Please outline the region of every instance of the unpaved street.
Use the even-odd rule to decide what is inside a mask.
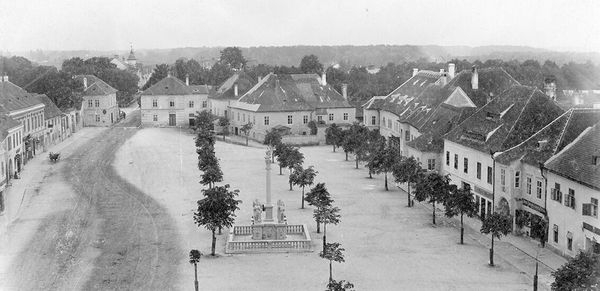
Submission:
[[[139,123],[139,111],[128,116],[125,122],[117,127],[109,129],[84,144],[60,162],[64,164],[54,178],[67,184],[66,188],[74,191],[70,208],[47,215],[31,239],[12,263],[5,277],[10,290],[149,290],[169,290],[174,285],[175,267],[185,254],[180,249],[177,231],[172,220],[161,206],[136,188],[118,176],[111,165],[116,150],[138,130],[134,127]]]

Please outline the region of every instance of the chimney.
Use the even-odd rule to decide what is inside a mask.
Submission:
[[[413,68],[413,70],[412,77],[416,76],[419,70],[417,69],[419,68]]]
[[[236,82],[234,85],[234,96],[237,97],[238,97],[239,92],[238,91],[238,85]]]
[[[441,70],[440,68],[440,73],[443,74],[444,74],[445,70],[442,68]]]
[[[474,90],[478,90],[478,75],[477,66],[473,66],[472,69],[472,76],[471,81],[472,89]]]
[[[84,76],[83,81],[84,90],[86,90],[88,87],[87,77],[85,77]]]
[[[341,88],[342,90],[342,95],[345,100],[348,100],[347,92],[348,84],[343,83]]]
[[[555,81],[551,80],[546,80],[545,85],[544,83],[545,94],[553,100],[556,101],[556,85]]]
[[[3,80],[5,82],[9,82],[9,76],[8,75],[4,75]]]
[[[189,74],[186,74],[186,77],[185,82],[187,86],[191,85],[189,83]]]
[[[321,77],[322,84],[323,86],[327,85],[326,74],[326,72],[323,72],[322,75],[322,79]]]
[[[454,78],[455,76],[455,64],[453,63],[449,63],[448,66],[448,76],[450,80]]]

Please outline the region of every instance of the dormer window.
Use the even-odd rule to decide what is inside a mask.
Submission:
[[[496,113],[492,112],[486,112],[486,119],[488,120],[492,120],[497,119],[500,115]]]
[[[592,157],[592,164],[597,166],[600,165],[600,155],[596,155]]]

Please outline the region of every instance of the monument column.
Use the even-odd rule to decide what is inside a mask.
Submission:
[[[265,217],[264,222],[269,223],[270,223],[274,222],[273,217],[273,205],[271,199],[271,160],[272,150],[270,147],[267,151],[267,155],[265,156],[266,170],[266,202],[264,208],[265,206]]]

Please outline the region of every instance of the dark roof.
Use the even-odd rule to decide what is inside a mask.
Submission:
[[[212,86],[206,85],[191,85],[189,86],[192,91],[193,94],[207,94],[211,93],[212,89]]]
[[[45,105],[44,110],[44,115],[46,120],[59,116],[63,114],[62,112],[49,97],[44,94],[38,96]]]
[[[13,119],[7,115],[8,113],[0,104],[0,141],[3,141],[8,135],[8,131],[13,128],[17,127],[21,125],[21,123]]]
[[[485,152],[489,150],[497,151],[509,149],[525,140],[562,114],[563,110],[553,101],[538,89],[520,85],[515,85],[508,90],[496,97],[465,120],[447,134],[445,138],[451,141]]]
[[[4,108],[7,112],[25,109],[36,105],[43,104],[41,100],[39,99],[38,94],[30,93],[16,85],[8,81],[2,81],[0,84],[0,103]]]
[[[293,75],[281,74],[277,75],[271,73],[264,78],[257,84],[239,99],[240,102],[259,105],[256,111],[303,111],[324,109],[331,108],[350,108],[352,107],[344,97],[329,85],[321,85],[319,76],[315,74],[309,74]]]
[[[496,159],[499,162],[506,164],[518,159],[525,163],[536,166],[545,161],[560,151],[569,144],[587,128],[600,122],[600,109],[570,109],[546,126],[518,145],[500,154]]]
[[[238,99],[255,85],[255,81],[247,74],[243,72],[238,72],[229,78],[220,86],[213,92],[209,96],[209,98],[214,99]],[[236,83],[238,86],[238,96],[235,96],[234,87]]]
[[[473,73],[472,70],[464,70],[457,74],[448,84],[449,87],[460,87],[478,108],[484,105],[491,99],[499,95],[514,85],[519,85],[521,84],[517,81],[501,67],[490,67],[490,68],[477,69],[478,75],[478,89],[473,91],[471,81]]]
[[[93,75],[75,75],[74,78],[83,82],[84,78],[87,79],[87,87],[82,94],[85,96],[93,96],[108,95],[117,92],[117,90],[99,78]]]
[[[172,76],[167,76],[147,89],[142,92],[141,95],[190,95],[194,94],[191,88],[177,78]]]
[[[600,148],[597,146],[600,145],[600,124],[597,124],[592,127],[585,130],[579,136],[556,155],[549,159],[545,165],[550,171],[562,176],[592,187],[596,189],[600,189],[600,165],[593,165],[593,156],[600,156]]]

